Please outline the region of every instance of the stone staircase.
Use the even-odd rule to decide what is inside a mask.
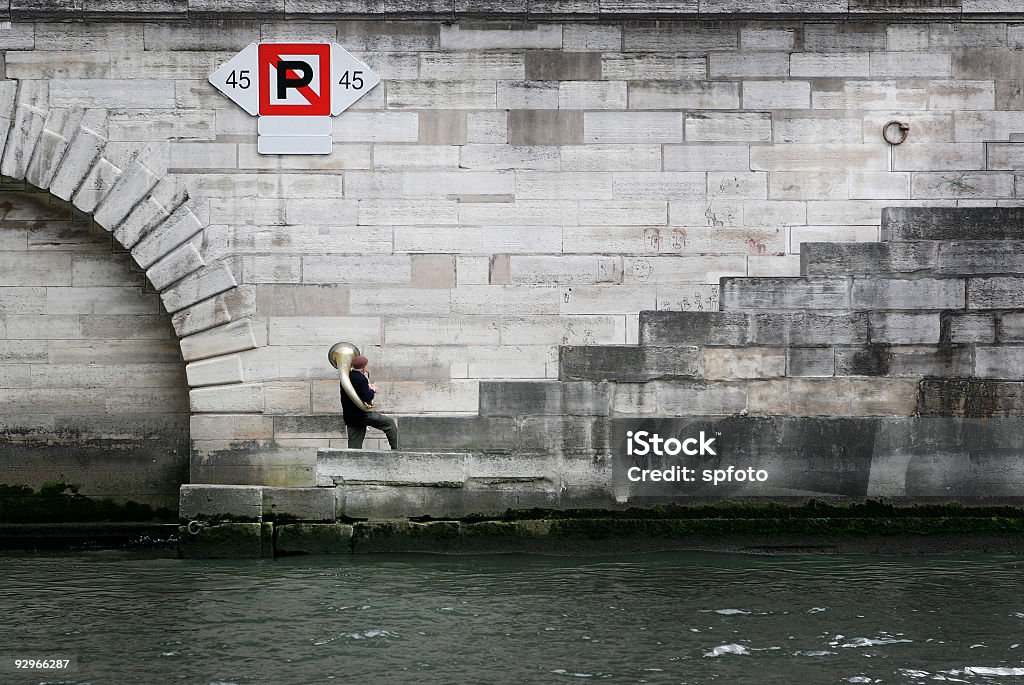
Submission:
[[[801,277],[722,278],[720,312],[645,311],[640,314],[639,345],[561,347],[559,380],[482,382],[478,416],[402,418],[403,452],[322,449],[318,456],[318,485],[333,492],[334,514],[342,518],[466,517],[496,515],[510,509],[610,509],[748,499],[796,503],[814,499],[843,502],[882,499],[897,503],[1019,504],[1024,499],[1024,252],[1024,208],[897,208],[883,210],[881,243],[804,243],[801,250]],[[770,475],[764,482],[629,483],[625,469],[641,462],[646,466],[690,465],[696,469],[754,468]],[[629,431],[639,430],[681,439],[701,431],[718,439],[716,456],[638,460],[625,453]]]

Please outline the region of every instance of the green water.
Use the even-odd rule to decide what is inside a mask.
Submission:
[[[596,680],[617,683],[1024,683],[1024,559],[1003,557],[967,558],[769,557],[676,553],[598,558],[507,556],[421,556],[313,557],[255,561],[193,561],[96,556],[0,557],[0,654],[7,661],[19,656],[75,656],[78,671],[61,675],[14,673],[0,666],[0,683],[266,684],[359,683],[564,683]]]

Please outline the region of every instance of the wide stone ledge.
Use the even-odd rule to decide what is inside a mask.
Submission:
[[[1024,15],[1015,0],[770,0],[760,3],[750,3],[745,0],[660,0],[656,2],[640,2],[636,0],[585,0],[569,3],[562,0],[513,0],[503,3],[472,3],[461,0],[367,0],[351,3],[339,3],[335,0],[264,0],[245,2],[234,0],[151,0],[141,3],[124,0],[12,0],[0,3],[0,17],[21,20],[95,21],[217,19],[313,19],[484,18],[507,19],[511,17],[589,19],[602,18],[670,17],[699,19],[741,16],[746,18],[874,16],[936,18],[983,17],[1018,18]]]

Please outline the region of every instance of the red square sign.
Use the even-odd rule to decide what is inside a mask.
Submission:
[[[264,43],[259,45],[258,58],[259,80],[259,114],[266,116],[328,116],[332,113],[330,104],[332,85],[330,77],[331,44],[304,44]]]

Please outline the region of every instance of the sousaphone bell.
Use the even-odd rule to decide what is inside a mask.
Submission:
[[[365,403],[356,392],[353,386],[349,375],[353,358],[360,355],[359,347],[350,342],[338,342],[331,347],[328,354],[329,363],[339,371],[341,386],[343,390],[356,406],[362,408],[366,411],[372,411],[373,407],[372,403]]]

